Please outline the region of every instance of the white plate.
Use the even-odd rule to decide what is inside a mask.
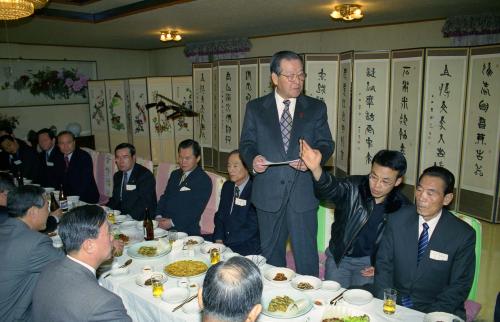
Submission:
[[[161,297],[163,301],[164,301],[171,304],[175,304],[180,303],[186,299],[188,297],[189,293],[188,288],[174,287],[172,288],[166,288]]]
[[[133,245],[128,248],[127,253],[130,257],[140,259],[153,259],[167,255],[171,250],[171,247],[168,242],[164,243],[162,243],[160,247],[160,241],[145,241]],[[139,248],[143,246],[153,247],[157,247],[157,252],[155,255],[151,256],[146,256],[138,253]]]
[[[142,273],[137,275],[135,280],[136,284],[142,287],[151,287],[151,285],[145,285],[145,282],[149,279],[154,275],[161,275],[162,277],[161,282],[164,283],[167,279],[167,275],[161,272],[150,272],[148,273]]]
[[[119,225],[120,230],[126,230],[135,229],[137,226],[137,221],[133,220],[129,220],[131,221],[127,221],[123,222],[120,224]],[[142,226],[142,221],[141,224],[140,230],[142,231],[143,227]]]
[[[337,282],[329,280],[326,280],[322,282],[322,289],[330,291],[338,291],[341,287],[341,285]]]
[[[265,257],[260,255],[246,255],[248,256],[244,256],[249,259],[260,268],[264,267],[267,261]]]
[[[267,269],[264,273],[264,277],[268,280],[274,283],[281,284],[285,284],[290,282],[296,275],[294,271],[290,269],[282,267],[274,267]],[[280,281],[274,280],[274,279],[278,273],[282,273],[286,276],[286,280]]]
[[[117,215],[113,216],[115,217],[115,222],[118,224],[122,223],[130,219],[130,217],[126,215]]]
[[[439,322],[437,321],[448,322],[459,321],[463,322],[463,320],[456,316],[452,314],[444,312],[433,312],[426,314],[424,317],[424,322]]]
[[[203,255],[204,254],[209,254],[211,249],[216,248],[219,250],[219,253],[223,253],[226,249],[226,246],[222,244],[215,243],[207,244],[206,243],[201,247]]]
[[[291,283],[292,287],[300,291],[310,291],[319,289],[321,287],[322,283],[320,279],[316,277],[312,276],[298,276],[293,279]],[[306,283],[310,284],[313,288],[311,289],[302,289],[298,287],[299,283]]]
[[[295,290],[291,289],[284,290],[276,289],[272,289],[264,292],[261,301],[263,314],[271,317],[283,319],[288,319],[298,317],[303,315],[309,312],[313,305],[311,300],[305,293]],[[269,304],[274,297],[281,296],[285,296],[285,295],[291,298],[296,302],[302,303],[299,309],[295,312],[278,312],[280,311],[272,312],[268,311]]]
[[[181,240],[189,236],[188,235],[188,234],[184,232],[177,232],[177,240]]]
[[[331,319],[335,318],[342,319],[348,317],[352,317],[359,316],[368,315],[370,319],[370,321],[374,321],[373,320],[369,315],[362,311],[358,309],[353,308],[343,305],[336,305],[334,306],[328,306],[323,315],[322,320],[325,319]]]
[[[192,241],[193,243],[192,245],[194,246],[198,246],[204,243],[204,241],[203,237],[197,236],[190,236],[183,238],[183,241],[184,245],[187,241]],[[197,243],[194,243],[195,241]]]
[[[164,237],[168,235],[168,231],[161,228],[158,228],[158,227],[154,229],[154,237],[156,238],[160,238]]]
[[[365,290],[359,289],[350,289],[352,290],[347,290],[343,295],[343,299],[347,302],[354,305],[363,305],[368,303],[372,301],[373,297],[373,295],[369,292]]]

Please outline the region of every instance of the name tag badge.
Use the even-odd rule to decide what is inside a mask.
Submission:
[[[128,184],[126,186],[126,190],[128,191],[132,191],[136,189],[136,185]]]
[[[54,163],[52,162],[47,161],[46,164],[48,167],[53,167],[54,165]]]
[[[236,198],[235,200],[235,204],[239,206],[246,206],[247,202],[245,199]]]
[[[22,161],[20,160],[16,160],[13,162],[15,165],[19,165],[22,164]]]
[[[186,186],[182,186],[180,189],[180,191],[191,191],[191,189],[190,188]]]
[[[430,252],[430,258],[435,260],[442,261],[448,261],[448,254],[443,253],[432,250]]]

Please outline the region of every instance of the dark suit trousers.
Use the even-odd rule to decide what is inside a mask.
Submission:
[[[267,212],[257,209],[261,244],[262,255],[267,258],[267,263],[275,266],[286,267],[286,243],[289,235],[294,256],[296,269],[297,274],[319,276],[319,261],[317,245],[317,208],[304,212],[296,212],[289,204],[277,212]]]

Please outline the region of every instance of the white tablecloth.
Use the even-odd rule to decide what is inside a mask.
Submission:
[[[147,265],[152,266],[155,271],[162,272],[166,264],[186,254],[186,251],[175,250],[163,257],[155,259],[133,259],[128,275],[100,278],[101,285],[117,294],[121,297],[129,315],[137,322],[148,322],[152,321],[165,322],[170,321],[181,322],[196,322],[201,321],[201,314],[186,314],[180,309],[175,312],[171,312],[176,305],[167,303],[158,298],[153,298],[151,288],[138,286],[135,281],[137,274],[142,273],[142,268]],[[371,317],[371,321],[389,321],[422,322],[424,317],[424,313],[398,306],[396,312],[393,316],[387,316],[382,311],[382,301],[374,298],[370,303],[360,306],[354,306],[341,300],[338,305],[346,305],[363,311]],[[326,306],[322,308],[314,306],[312,310],[307,314],[287,321],[315,322],[320,321]],[[307,291],[312,300],[322,299],[327,303],[342,291],[329,291],[321,290]],[[290,283],[283,285],[277,285],[263,278],[264,284],[264,291],[275,288],[282,289],[285,295],[288,288],[292,289]],[[169,277],[164,286],[164,292],[168,292],[169,288],[176,287],[179,279]],[[275,319],[261,314],[258,321],[283,321],[283,319]],[[122,263],[129,259],[126,250],[122,257],[115,258],[115,262]],[[190,282],[196,282],[201,287],[204,276],[190,278]],[[261,270],[264,271],[272,266],[266,264]],[[197,249],[195,256],[208,256],[200,254]]]

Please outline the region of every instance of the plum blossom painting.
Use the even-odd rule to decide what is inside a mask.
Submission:
[[[17,59],[0,59],[0,107],[27,106],[53,105],[70,104],[83,104],[88,103],[88,81],[92,79],[96,79],[96,62],[88,61],[62,61]]]

